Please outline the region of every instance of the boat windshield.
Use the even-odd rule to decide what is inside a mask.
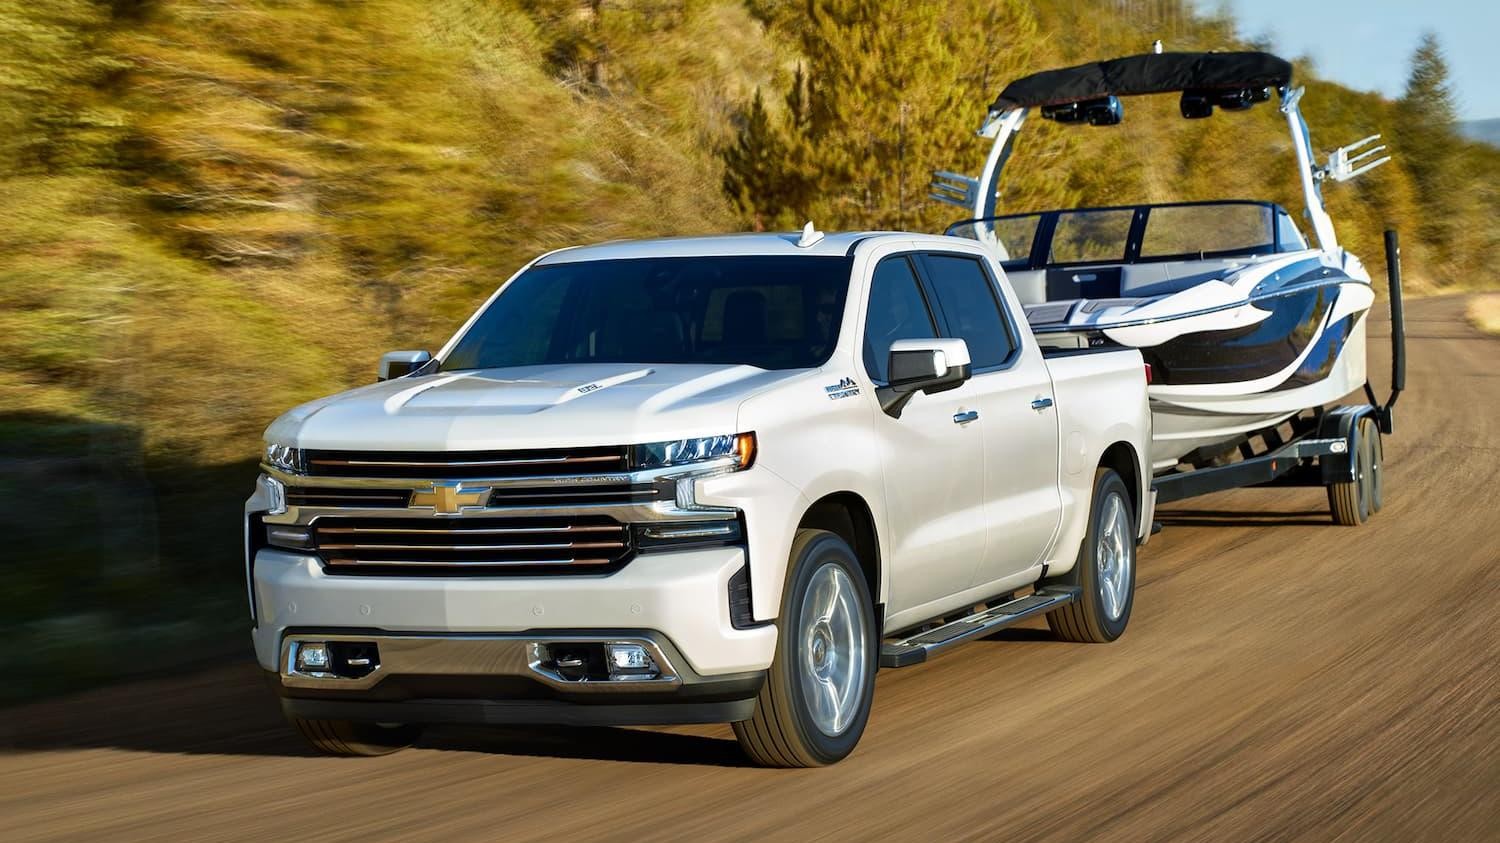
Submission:
[[[977,240],[994,245],[1007,269],[1036,269],[1061,266],[1204,260],[1285,252],[1307,249],[1306,242],[1285,210],[1271,203],[1244,201],[1227,201],[1054,210],[961,222],[949,228],[948,234]]]
[[[852,261],[842,256],[704,256],[578,261],[533,267],[509,282],[466,331],[443,361],[443,371],[572,363],[691,364],[745,364],[769,370],[811,368],[824,364],[835,347]]]

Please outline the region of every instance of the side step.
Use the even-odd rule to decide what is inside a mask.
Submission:
[[[1046,613],[1076,599],[1082,591],[1077,587],[1054,586],[1044,588],[1030,595],[1001,604],[950,622],[902,640],[883,643],[880,653],[880,666],[886,668],[900,668],[925,662],[929,655],[991,633],[1025,619]]]

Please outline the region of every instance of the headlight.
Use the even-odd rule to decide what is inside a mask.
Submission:
[[[703,437],[637,445],[633,447],[632,468],[636,470],[651,469],[729,459],[734,461],[724,466],[728,470],[739,470],[750,467],[754,460],[756,449],[756,442],[754,433]]]
[[[268,443],[265,448],[264,460],[267,465],[287,473],[298,474],[303,473],[303,458],[301,450],[292,446],[272,443]]]

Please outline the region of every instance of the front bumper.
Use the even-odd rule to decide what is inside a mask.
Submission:
[[[638,555],[624,569],[607,576],[505,577],[382,577],[326,574],[317,556],[269,548],[256,552],[251,577],[257,617],[253,634],[257,658],[263,670],[280,674],[288,638],[302,633],[463,637],[520,635],[528,640],[560,635],[599,635],[631,631],[660,643],[686,687],[694,677],[706,680],[762,672],[771,664],[777,633],[773,624],[735,630],[730,620],[729,581],[745,564],[745,552],[736,546]],[[368,688],[348,689],[367,696],[389,680],[389,675]],[[494,662],[515,665],[519,654]],[[433,668],[438,674],[454,675],[439,664]]]
[[[284,639],[278,671],[265,673],[287,714],[301,717],[379,722],[430,723],[454,722],[595,725],[650,725],[738,721],[751,717],[765,671],[705,677],[684,666],[680,652],[658,632],[632,630],[561,633],[549,630],[497,635],[394,635],[345,631],[294,631]],[[549,655],[563,649],[600,645],[608,641],[645,647],[659,671],[638,678],[584,679],[562,675],[548,664]],[[298,667],[297,649],[313,644],[360,655],[363,665],[351,675],[350,662],[313,671]]]

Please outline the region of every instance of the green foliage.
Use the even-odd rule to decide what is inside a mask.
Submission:
[[[924,1],[893,4],[869,0],[810,0],[803,9],[764,3],[757,9],[771,33],[794,44],[800,57],[774,113],[759,91],[743,115],[740,136],[726,152],[726,191],[755,228],[788,228],[812,218],[827,228],[930,228],[940,223],[943,213],[924,199],[930,171],[947,164],[973,133],[966,107],[985,96],[997,66],[1023,66],[1036,27],[1030,10],[1022,3]],[[994,33],[1004,33],[1012,45],[1003,62],[980,56],[982,45],[994,43]]]
[[[1461,227],[1460,217],[1470,210],[1471,198],[1463,185],[1462,158],[1464,144],[1456,127],[1457,108],[1451,87],[1447,64],[1435,35],[1429,32],[1424,34],[1411,59],[1411,68],[1405,92],[1398,104],[1402,115],[1395,136],[1400,149],[1407,152],[1405,165],[1428,210],[1417,223],[1423,240],[1443,258],[1452,259],[1455,234]]]

